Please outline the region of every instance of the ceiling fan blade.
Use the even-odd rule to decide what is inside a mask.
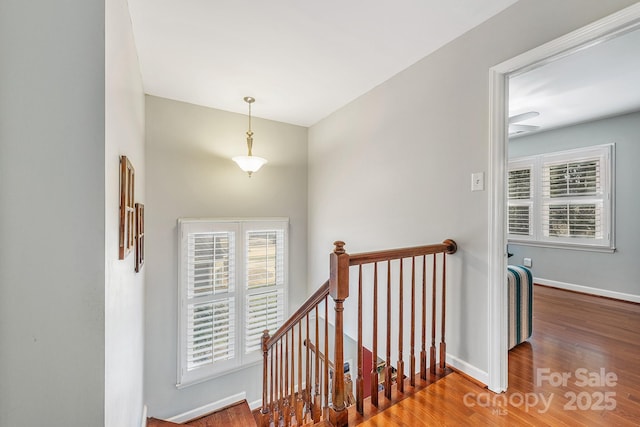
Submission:
[[[536,111],[531,111],[524,113],[518,114],[514,116],[509,117],[508,122],[510,124],[515,123],[533,118],[539,116],[540,113]]]
[[[525,131],[525,132],[537,130],[541,127],[540,126],[526,125],[513,124],[509,125],[509,130],[512,131]]]

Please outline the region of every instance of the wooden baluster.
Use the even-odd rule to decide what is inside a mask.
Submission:
[[[433,375],[436,371],[436,343],[435,345],[436,333],[436,254],[433,254],[433,264],[432,287],[432,304],[431,302],[432,316],[431,325],[432,335],[430,351],[430,370]]]
[[[271,348],[271,418],[275,423],[277,420],[275,412],[276,410],[275,404],[276,400],[275,399],[275,389],[276,374],[275,365],[276,361],[275,354],[277,348],[275,344]]]
[[[328,328],[329,330],[328,313],[329,297],[327,296],[324,301],[325,303],[325,325],[324,348],[325,359],[324,368],[324,405],[325,411],[324,415],[325,419],[328,419],[329,397],[329,362],[328,358],[329,352],[329,335]]]
[[[283,416],[285,425],[288,426],[291,424],[291,420],[289,400],[289,360],[289,337],[288,333],[285,333],[285,343],[284,364],[284,368],[283,372],[284,376],[283,401],[282,403],[283,407]]]
[[[291,328],[291,355],[290,364],[291,368],[290,379],[290,386],[289,403],[291,415],[293,418],[295,410],[295,332],[295,324]]]
[[[301,426],[303,422],[303,410],[304,404],[302,384],[303,384],[302,378],[302,348],[303,344],[302,337],[302,323],[301,320],[298,324],[298,393],[296,401],[296,420],[298,425]]]
[[[261,427],[266,427],[269,423],[268,393],[268,350],[267,343],[269,339],[269,330],[264,330],[262,338],[263,364],[263,381],[262,404],[260,421],[261,423]]]
[[[316,423],[320,421],[321,413],[320,388],[320,359],[319,326],[319,314],[318,305],[316,305],[315,310],[315,356],[314,377],[315,383],[313,398],[313,409],[312,413],[313,419]]]
[[[410,348],[410,371],[409,369],[410,385],[415,387],[415,257],[412,257],[412,267],[411,290],[411,325]]]
[[[422,319],[421,342],[420,365],[420,376],[422,380],[426,380],[427,376],[426,371],[426,358],[427,360],[426,351],[426,255],[423,255],[423,259],[422,264],[423,268],[422,273]]]
[[[396,379],[397,383],[397,388],[398,392],[404,392],[404,372],[403,349],[403,280],[403,259],[400,259],[399,288],[399,327],[398,350],[398,360],[397,375]]]
[[[278,339],[278,343],[276,345],[276,398],[278,411],[278,416],[277,420],[282,419],[282,405],[281,407],[282,399],[282,341]]]
[[[392,372],[390,351],[391,351],[391,302],[391,265],[390,261],[387,261],[387,295],[386,338],[386,353],[385,376],[384,394],[387,399],[391,399]]]
[[[443,253],[442,270],[442,291],[441,324],[441,331],[440,354],[440,367],[443,371],[445,369],[446,361],[446,346],[445,339],[446,299],[446,255],[447,254]]]
[[[310,341],[309,316],[307,313],[306,318],[306,379],[305,396],[305,400],[306,412],[310,414],[311,408],[311,364],[310,347],[309,345]]]
[[[378,278],[377,261],[374,265],[373,303],[373,326],[372,349],[372,369],[370,374],[371,378],[371,404],[376,407],[378,406],[378,386],[379,380],[377,366],[378,355],[377,354],[377,338],[378,330],[377,326],[378,290]]]
[[[329,421],[335,427],[345,427],[348,423],[348,412],[345,403],[344,364],[344,320],[343,316],[344,306],[344,302],[349,294],[349,256],[344,249],[344,242],[336,241],[334,251],[330,256],[330,288],[329,293],[334,300],[335,316],[335,339],[334,360],[335,368],[334,377],[332,406],[329,411]]]
[[[363,377],[362,366],[363,362],[362,357],[363,350],[362,339],[362,307],[363,303],[362,298],[362,266],[360,263],[359,268],[358,291],[358,320],[357,343],[357,367],[356,390],[356,410],[361,414],[363,414]]]

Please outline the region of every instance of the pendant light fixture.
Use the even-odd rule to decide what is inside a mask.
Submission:
[[[249,122],[248,131],[246,132],[246,136],[248,151],[248,156],[238,156],[231,158],[242,170],[248,173],[249,177],[255,172],[259,170],[263,165],[267,163],[266,159],[252,155],[253,135],[251,128],[251,104],[256,100],[252,97],[246,96],[248,97],[244,97],[244,101],[248,103],[249,109]]]

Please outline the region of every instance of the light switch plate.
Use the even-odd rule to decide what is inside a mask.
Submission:
[[[483,191],[484,189],[484,172],[478,172],[476,173],[472,173],[471,178],[472,183],[471,184],[471,191]]]

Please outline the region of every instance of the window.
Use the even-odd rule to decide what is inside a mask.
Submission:
[[[288,219],[266,220],[202,220],[179,219],[179,272],[180,302],[178,386],[188,385],[241,367],[261,359],[261,337],[265,328],[273,332],[284,322],[287,291],[287,259]]]
[[[549,246],[561,246],[600,250],[614,250],[613,231],[613,144],[597,146],[520,158],[510,160],[508,174],[508,241]]]
[[[532,209],[533,203],[532,192],[533,188],[532,183],[532,176],[533,164],[526,160],[519,162],[513,162],[510,166],[508,174],[508,232],[510,236],[517,236],[528,238],[532,236]]]

